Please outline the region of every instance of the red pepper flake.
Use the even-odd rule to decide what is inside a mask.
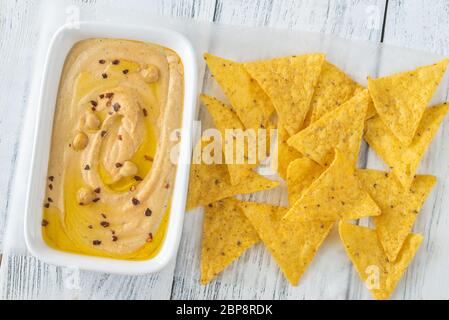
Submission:
[[[48,226],[49,224],[48,220],[44,219],[43,219],[41,223],[41,226],[44,227]]]
[[[114,93],[112,92],[108,92],[110,93],[106,93],[105,96],[106,98],[111,99],[114,95]]]
[[[108,217],[103,213],[101,213],[101,216],[105,219]]]
[[[93,105],[92,106],[96,107],[98,105],[97,101],[93,100],[92,100],[89,102]]]
[[[101,244],[102,242],[99,240],[93,240],[92,243],[94,246],[97,246]]]
[[[88,226],[89,229],[93,229],[93,226],[91,225]]]
[[[101,132],[101,137],[104,137],[106,135],[107,131],[103,130]]]
[[[149,232],[148,237],[146,240],[147,243],[151,243],[153,240],[153,236],[151,232],[150,234]]]
[[[50,206],[50,204],[49,203],[45,203],[44,206],[45,208],[49,208]]]
[[[145,212],[145,216],[149,217],[150,216],[152,215],[152,210],[148,208],[146,208]]]
[[[153,157],[146,155],[144,155],[144,159],[148,161],[154,161]]]
[[[118,237],[114,235],[112,237],[112,241],[115,242],[118,240]]]
[[[80,207],[81,206],[84,206],[84,203],[83,202],[79,202]]]
[[[96,111],[96,107],[92,107],[91,109],[94,113]]]
[[[122,141],[123,139],[122,135],[120,133],[118,136],[118,140]]]
[[[121,107],[119,103],[115,103],[113,106],[114,111],[117,112],[119,111]]]
[[[147,117],[148,116],[148,112],[147,112],[146,108],[143,108],[142,110],[144,117]]]
[[[103,94],[101,94],[99,95],[100,99],[102,99],[106,96]]]
[[[136,198],[132,198],[132,204],[136,206],[140,204],[140,201]]]
[[[95,203],[99,201],[101,199],[97,197],[96,199],[95,197],[92,201]]]
[[[116,59],[112,61],[113,66],[114,65],[117,65],[121,62],[117,59]]]
[[[168,182],[164,187],[165,189],[169,189],[170,186]]]
[[[104,59],[100,59],[98,62],[101,64],[105,64],[106,61]]]
[[[118,162],[118,163],[115,164],[115,167],[118,168],[122,167],[123,165],[123,164]]]
[[[53,189],[53,185],[51,184],[49,184],[48,187],[51,191]]]
[[[84,170],[90,170],[90,166],[87,164],[86,166],[85,164]]]
[[[54,176],[50,176],[48,177],[49,181],[54,181]]]
[[[142,181],[143,179],[139,176],[135,175],[137,176],[134,176],[134,179],[137,181]]]
[[[48,202],[53,202],[53,199],[50,197],[47,198]]]
[[[122,72],[124,73],[122,74],[128,74],[129,72],[129,70],[128,69],[124,69]]]
[[[100,225],[105,228],[110,226],[109,222],[105,221],[101,221],[103,222],[100,222]]]
[[[109,78],[108,77],[107,73],[103,73],[102,76],[103,79]]]
[[[100,187],[98,187],[95,189],[94,190],[95,193],[100,193],[101,192],[101,188]]]

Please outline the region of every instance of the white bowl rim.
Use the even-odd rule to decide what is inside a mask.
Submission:
[[[26,245],[31,254],[44,262],[56,265],[87,270],[127,275],[135,275],[146,274],[160,271],[169,263],[176,253],[180,242],[185,211],[186,196],[188,185],[189,166],[191,153],[191,135],[193,123],[196,113],[196,103],[198,76],[196,56],[194,49],[190,41],[183,35],[170,29],[146,26],[122,25],[110,23],[84,21],[79,23],[79,29],[74,29],[70,23],[60,27],[53,36],[46,55],[38,105],[36,124],[31,159],[32,165],[27,186],[24,232]],[[92,36],[83,38],[112,38],[129,39],[157,43],[173,50],[180,56],[184,67],[184,104],[182,124],[182,141],[180,145],[179,161],[176,174],[176,180],[172,196],[171,211],[164,241],[156,256],[150,259],[142,261],[133,261],[83,255],[56,250],[48,246],[43,239],[41,229],[42,205],[43,196],[38,199],[32,199],[34,183],[41,186],[40,192],[44,195],[45,180],[38,179],[35,164],[38,156],[39,135],[44,117],[51,118],[51,124],[53,120],[55,104],[51,106],[53,111],[44,116],[45,94],[51,59],[58,47],[58,39],[68,32],[86,32]],[[50,136],[45,137],[51,144],[51,129]],[[39,214],[32,210],[40,207]],[[59,86],[60,72],[57,76]],[[178,51],[174,48],[183,48]],[[47,175],[46,169],[43,176]],[[66,53],[63,58],[65,62]],[[48,165],[48,154],[46,164]]]

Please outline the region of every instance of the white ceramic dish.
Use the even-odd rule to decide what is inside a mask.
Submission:
[[[25,238],[28,249],[34,256],[48,263],[95,271],[122,274],[144,274],[160,271],[171,259],[176,254],[181,236],[188,183],[189,163],[191,152],[191,135],[194,118],[196,114],[196,101],[198,77],[196,56],[190,41],[180,34],[170,30],[150,27],[146,28],[103,23],[81,22],[80,28],[74,29],[67,25],[60,28],[52,38],[45,62],[43,80],[40,90],[40,99],[37,106],[37,112],[36,127],[33,144],[31,161],[32,165],[26,198],[25,227]],[[172,49],[181,57],[184,67],[185,92],[184,97],[184,110],[182,124],[182,139],[169,220],[165,239],[159,252],[155,257],[145,261],[128,261],[75,254],[59,251],[49,247],[43,240],[41,227],[43,198],[44,199],[54,113],[60,78],[65,59],[69,51],[76,42],[85,39],[102,37],[127,39],[155,43]]]

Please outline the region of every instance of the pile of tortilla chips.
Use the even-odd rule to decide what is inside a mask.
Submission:
[[[211,73],[229,102],[225,103],[211,96],[201,95],[201,102],[208,111],[217,130],[222,134],[218,149],[203,139],[195,147],[221,160],[229,142],[222,138],[226,129],[245,129],[277,128],[277,143],[276,154],[270,154],[279,176],[287,182],[289,206],[285,207],[239,200],[234,196],[276,188],[279,183],[258,174],[253,170],[260,165],[261,157],[250,163],[192,163],[187,208],[204,207],[204,219],[201,258],[201,284],[208,283],[255,243],[262,242],[292,286],[297,284],[332,228],[337,227],[348,257],[375,299],[388,299],[418,250],[423,237],[411,232],[418,213],[436,182],[436,177],[429,175],[416,175],[419,164],[449,109],[449,103],[429,107],[429,103],[442,78],[449,60],[376,79],[368,78],[368,88],[362,87],[336,66],[327,61],[324,54],[314,53],[243,63],[229,60],[206,53],[204,57]],[[356,168],[363,137],[389,167],[389,171]],[[357,225],[358,219],[370,216],[375,228],[370,228]],[[244,145],[243,156],[248,160],[253,147],[249,142]]]

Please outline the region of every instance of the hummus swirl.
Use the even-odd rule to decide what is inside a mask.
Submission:
[[[121,259],[146,259],[154,255],[163,240],[165,224],[176,173],[176,162],[172,154],[177,142],[171,135],[181,126],[184,87],[182,62],[174,51],[153,44],[115,39],[89,39],[77,43],[70,52],[66,60],[60,84],[54,121],[46,197],[44,204],[43,234],[47,243],[60,250]]]

